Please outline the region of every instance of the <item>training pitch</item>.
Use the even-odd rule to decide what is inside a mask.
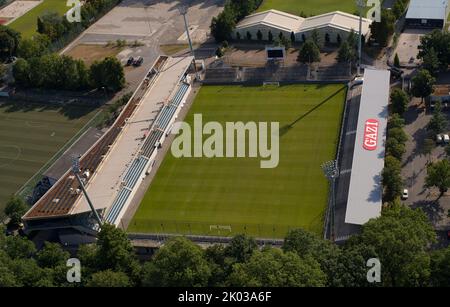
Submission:
[[[37,28],[37,21],[38,17],[47,13],[51,12],[55,12],[62,16],[71,8],[66,5],[67,1],[65,0],[44,0],[43,2],[32,9],[22,16],[20,17],[10,24],[8,26],[16,30],[22,34],[22,38],[29,38],[33,36],[36,32]]]
[[[318,233],[322,232],[324,214],[326,209],[328,185],[321,169],[323,163],[335,157],[347,87],[341,84],[333,85],[294,85],[277,87],[217,86],[202,87],[185,121],[192,125],[194,114],[202,114],[204,123],[209,121],[228,122],[280,122],[280,159],[278,167],[271,169],[260,169],[261,158],[175,158],[169,150],[129,227],[128,232],[216,235],[230,235],[245,233],[257,237],[283,238],[289,229],[301,227]]]
[[[91,108],[73,107],[55,107],[32,104],[23,104],[15,102],[8,104],[0,104],[0,211],[2,211],[8,198],[19,189],[50,159],[71,139],[77,134],[96,113]]]
[[[354,0],[290,0],[264,0],[258,11],[263,11],[273,9],[275,9],[298,15],[302,12],[308,16],[321,14],[339,10],[345,12],[353,14],[358,11]]]

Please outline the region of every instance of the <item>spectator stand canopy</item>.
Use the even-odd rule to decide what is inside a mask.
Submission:
[[[381,181],[385,155],[385,145],[387,130],[388,109],[390,85],[390,72],[386,70],[378,70],[366,69],[365,72],[358,121],[353,160],[347,204],[345,222],[349,224],[363,225],[371,219],[379,217],[381,213],[383,188]]]

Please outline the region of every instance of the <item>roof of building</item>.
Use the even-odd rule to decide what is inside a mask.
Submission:
[[[388,110],[390,83],[390,72],[386,70],[377,70],[365,69],[364,82],[361,99],[353,160],[346,213],[345,222],[351,224],[361,225],[373,218],[379,217],[381,213],[382,203],[382,190],[381,178],[384,165]],[[377,125],[377,131],[372,129]],[[368,122],[372,123],[369,127]]]
[[[334,11],[336,12],[332,12],[316,16],[307,18],[302,25],[300,31],[302,32],[325,27],[331,27],[348,31],[354,30],[357,31],[359,30],[359,17],[355,15],[350,14],[339,11]],[[362,32],[366,34],[369,30],[369,27],[372,21],[366,18],[362,18]]]
[[[411,0],[409,6],[407,14],[405,19],[440,19],[447,20],[448,0]]]
[[[436,85],[434,88],[432,96],[449,96],[450,94],[450,85]]]
[[[304,18],[276,10],[267,11],[251,15],[245,18],[237,25],[237,29],[243,29],[255,26],[260,26],[262,25],[275,28],[286,31],[297,33],[325,27],[332,27],[346,31],[357,30],[359,29],[359,17],[357,16],[339,11],[332,12],[307,18]],[[369,31],[369,27],[372,21],[369,19],[363,18],[362,29],[364,34]]]
[[[257,25],[265,25],[271,27],[277,28],[281,30],[292,32],[297,32],[304,20],[304,18],[276,10],[270,10],[250,15],[245,18],[237,25],[237,29],[248,28]]]

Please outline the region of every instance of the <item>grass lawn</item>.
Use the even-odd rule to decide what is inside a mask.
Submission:
[[[259,11],[263,11],[271,9],[275,9],[298,15],[303,12],[308,16],[313,15],[317,15],[337,10],[353,14],[353,13],[357,12],[356,1],[354,0],[264,0],[262,4],[259,9]]]
[[[230,235],[245,233],[258,237],[270,237],[283,238],[289,229],[302,227],[321,234],[327,199],[327,182],[322,173],[321,163],[334,159],[346,92],[344,85],[293,85],[280,87],[208,86],[202,87],[186,119],[192,125],[194,114],[203,114],[203,124],[208,121],[229,122],[243,121],[270,122],[276,121],[280,123],[280,159],[278,167],[271,169],[260,169],[260,158],[175,158],[169,151],[129,227],[128,232],[162,232],[187,234]],[[218,226],[231,226],[231,232]]]
[[[95,61],[100,61],[107,57],[115,57],[125,48],[123,47],[109,46],[105,45],[83,44],[79,44],[74,47],[64,54],[74,58],[83,60],[88,67]]]
[[[2,211],[6,200],[20,188],[68,141],[96,114],[96,110],[78,107],[51,107],[33,104],[23,104],[15,103],[0,105],[0,211]]]
[[[35,7],[24,15],[17,19],[9,25],[7,25],[22,33],[22,38],[29,38],[33,36],[36,32],[37,28],[37,18],[42,15],[48,12],[56,12],[62,15],[66,13],[71,7],[66,6],[66,0],[44,0],[43,2]]]

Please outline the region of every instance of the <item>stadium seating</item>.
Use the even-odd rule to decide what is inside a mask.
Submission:
[[[176,107],[178,107],[180,104],[183,98],[187,92],[190,86],[190,85],[183,82],[180,87],[173,99],[171,104]]]
[[[125,186],[131,189],[133,189],[136,184],[146,165],[149,160],[148,158],[141,156],[133,161],[131,166],[124,178]]]
[[[142,156],[150,158],[153,153],[154,152],[156,143],[160,140],[164,133],[163,131],[159,130],[153,130],[150,134],[150,135],[145,142],[142,148],[141,152]]]
[[[122,188],[116,197],[109,211],[106,216],[105,221],[105,222],[109,223],[114,224],[117,218],[123,207],[127,201],[131,193],[131,190],[127,188]]]
[[[176,107],[171,105],[168,105],[163,108],[163,109],[156,124],[156,127],[162,130],[164,130],[168,127],[169,123],[172,119],[177,109]]]

